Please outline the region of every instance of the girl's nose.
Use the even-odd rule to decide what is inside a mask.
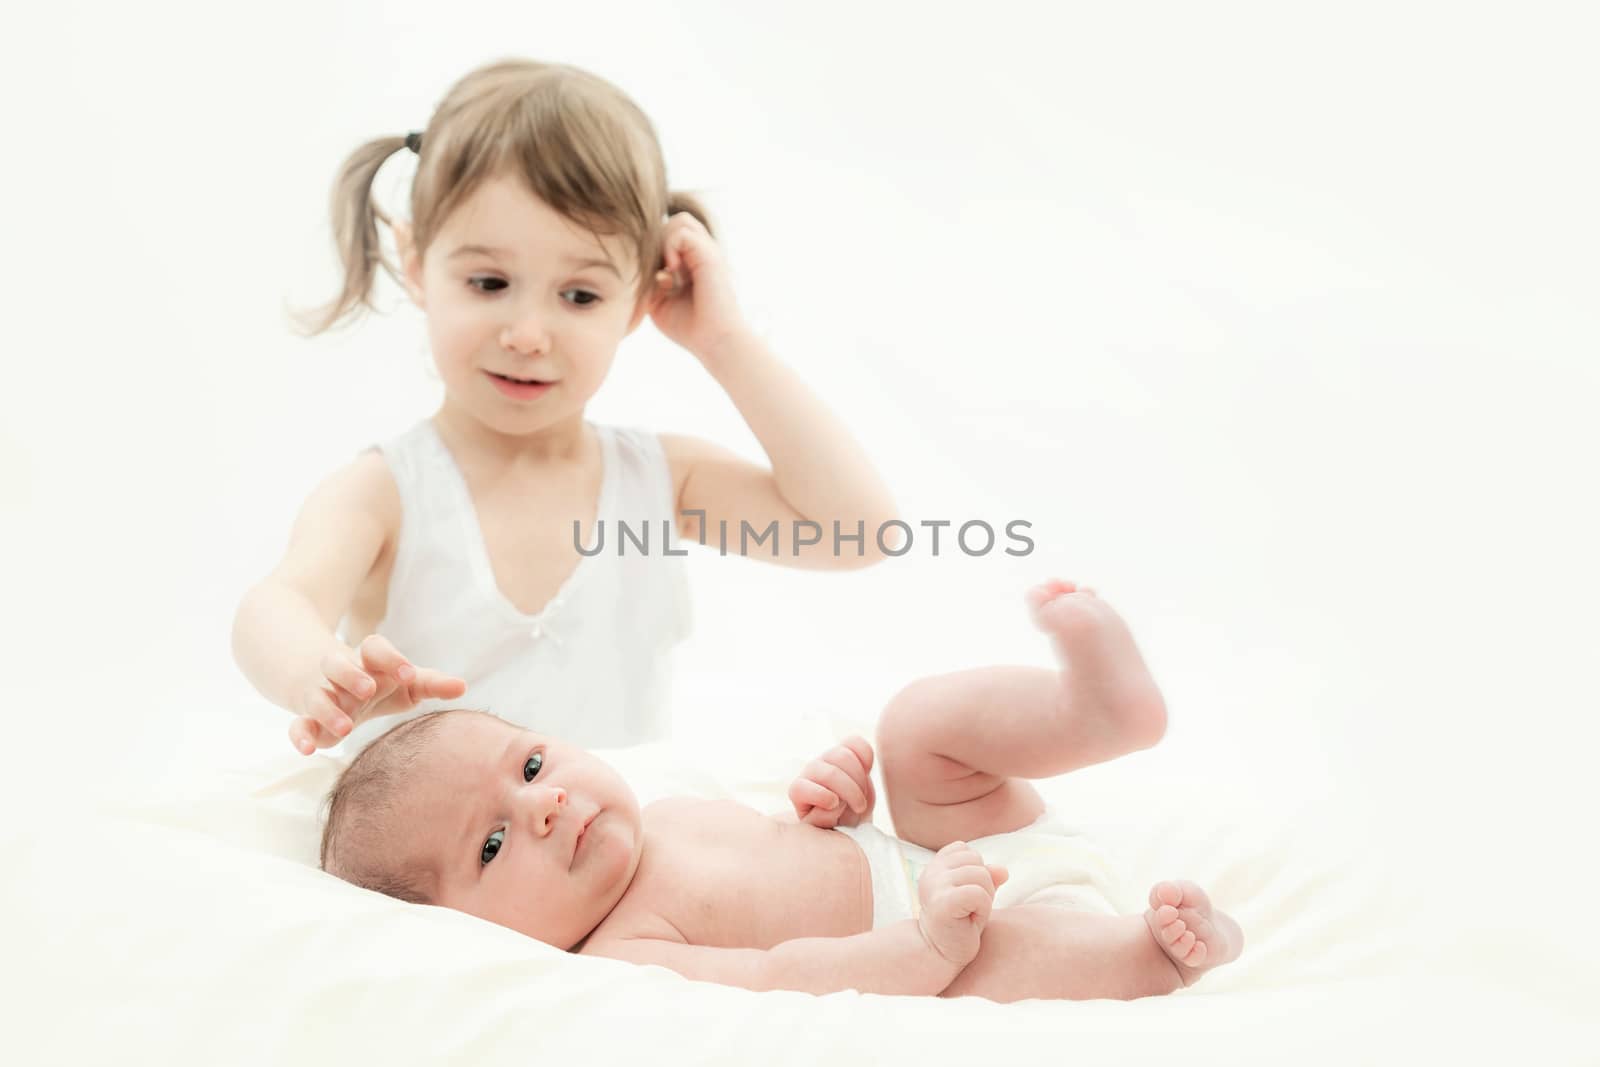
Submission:
[[[516,320],[506,325],[501,334],[500,343],[506,350],[527,356],[538,356],[547,354],[549,350],[548,338],[545,330],[533,314],[525,313],[518,316]]]

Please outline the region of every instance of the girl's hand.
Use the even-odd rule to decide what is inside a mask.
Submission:
[[[701,223],[687,212],[679,212],[668,219],[664,244],[665,269],[657,273],[656,290],[650,309],[652,320],[661,333],[702,360],[734,338],[749,331],[732,289],[730,272],[718,244]]]
[[[290,723],[289,736],[296,749],[305,755],[336,744],[356,726],[371,718],[408,711],[426,698],[454,699],[466,691],[466,682],[430,669],[413,667],[384,636],[370,635],[355,651],[342,646],[326,655],[321,665],[323,684],[310,691],[302,702],[303,713]]]
[[[854,735],[809,764],[790,786],[788,795],[799,821],[825,829],[838,825],[851,826],[870,820],[875,802],[875,792],[870,773],[874,758],[872,747],[865,739]]]

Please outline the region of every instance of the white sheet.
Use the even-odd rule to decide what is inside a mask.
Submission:
[[[750,1064],[1035,1062],[1046,1057],[1084,1063],[1594,1062],[1596,1025],[1586,1017],[1592,972],[1576,951],[1536,950],[1487,921],[1471,932],[1434,922],[1385,876],[1393,858],[1362,853],[1362,833],[1335,809],[1263,810],[1185,782],[1142,774],[1137,757],[1042,784],[1044,792],[1116,847],[1135,886],[1166,876],[1195,877],[1244,925],[1245,956],[1184,993],[1129,1003],[1036,1001],[1013,1005],[841,993],[824,997],[747,991],[688,981],[662,969],[567,955],[488,923],[448,910],[409,906],[347,885],[315,869],[318,804],[340,766],[334,758],[283,753],[245,771],[197,776],[157,796],[72,802],[52,820],[7,820],[2,904],[7,920],[7,1062],[348,1064],[354,1062]],[[809,721],[779,747],[755,753],[669,743],[609,754],[643,800],[674,790],[733,797],[774,812],[794,771],[835,735],[863,724]]]

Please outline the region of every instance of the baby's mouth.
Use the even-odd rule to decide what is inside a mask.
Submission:
[[[573,850],[572,856],[569,860],[569,869],[575,862],[577,854],[583,846],[587,832],[600,813],[598,808],[579,828],[574,837]]]

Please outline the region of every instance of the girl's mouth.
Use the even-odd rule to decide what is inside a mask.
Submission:
[[[526,400],[535,398],[552,388],[556,382],[533,379],[521,379],[492,372],[485,372],[502,394],[517,400]]]

